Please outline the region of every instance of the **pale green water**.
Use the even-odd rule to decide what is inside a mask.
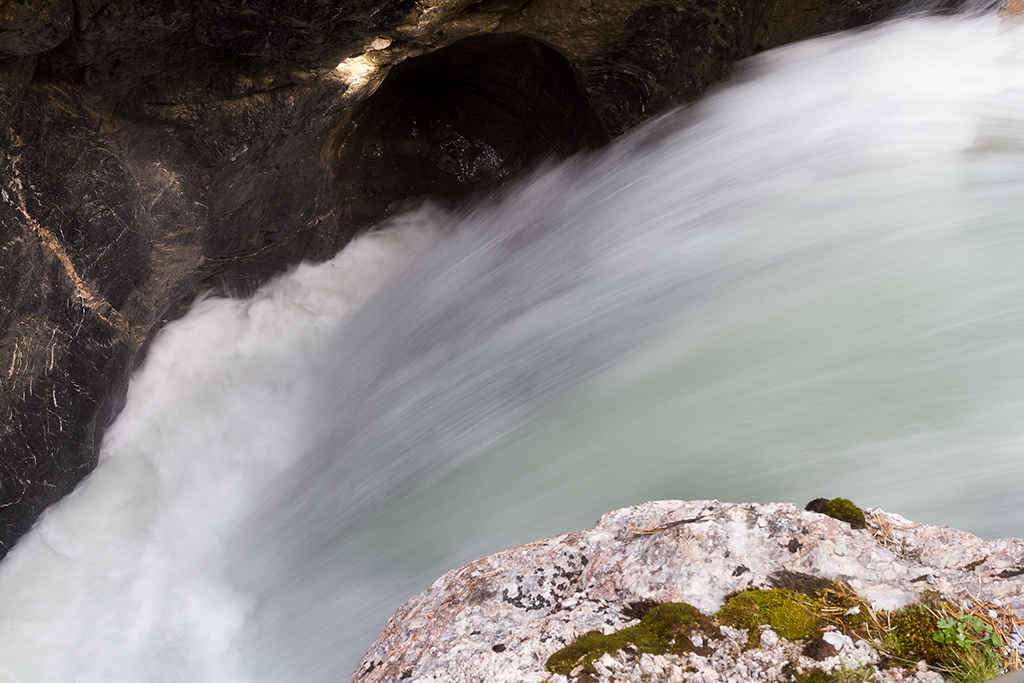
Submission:
[[[467,461],[445,442],[411,440],[411,456],[448,464],[445,473],[417,468],[413,488],[325,534],[264,606],[267,623],[286,624],[300,635],[282,646],[326,673],[332,647],[363,642],[363,622],[337,623],[333,615],[380,615],[444,571],[496,550],[591,525],[602,512],[658,498],[806,502],[813,498],[843,496],[932,524],[950,524],[989,537],[1024,535],[1024,261],[1024,66],[1020,49],[991,32],[993,22],[912,24],[851,38],[794,47],[771,60],[774,71],[718,95],[698,111],[693,124],[652,144],[620,147],[596,176],[538,183],[519,201],[492,212],[487,219],[516,232],[520,216],[553,211],[544,201],[555,194],[568,246],[555,244],[517,266],[528,281],[538,258],[589,295],[576,297],[572,288],[520,314],[549,339],[524,354],[562,379],[561,348],[594,360],[559,392],[524,399],[530,410],[507,421],[505,404],[489,402],[486,383],[471,393],[483,406],[449,412],[442,393],[424,408],[439,422],[453,419],[487,445]],[[525,363],[515,349],[484,338],[486,376],[506,383]],[[467,307],[489,286],[484,268],[474,281],[454,277],[458,299]],[[454,270],[465,252],[483,259],[484,247],[444,247]],[[471,381],[478,371],[455,360],[446,370]],[[518,306],[516,280],[504,280],[511,309]],[[579,266],[572,235],[592,259]],[[603,344],[618,350],[610,357],[592,351]]]
[[[864,506],[879,506],[928,523],[953,525],[989,537],[1024,535],[1019,496],[1024,492],[1024,298],[1014,285],[1017,250],[968,232],[937,242],[932,232],[848,254],[806,276],[740,290],[707,316],[699,332],[686,324],[659,338],[621,364],[574,389],[501,444],[445,476],[377,507],[338,540],[353,611],[368,610],[398,586],[414,591],[445,570],[505,547],[592,525],[602,512],[654,499],[806,502],[815,497],[848,496]],[[337,581],[334,568],[325,580]]]

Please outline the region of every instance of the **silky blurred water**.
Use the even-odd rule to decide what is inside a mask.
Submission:
[[[205,300],[161,333],[130,389],[128,407],[108,434],[98,469],[0,564],[0,681],[335,681],[348,675],[392,610],[443,572],[491,551],[588,526],[605,510],[658,498],[797,502],[840,495],[927,523],[955,525],[986,537],[1024,536],[1019,500],[1024,480],[1024,32],[984,17],[912,20],[774,50],[751,62],[736,81],[692,107],[638,130],[601,153],[541,170],[502,199],[455,217],[426,207],[358,240],[329,264],[301,267],[245,301]]]

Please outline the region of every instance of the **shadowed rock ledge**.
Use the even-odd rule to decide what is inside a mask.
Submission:
[[[199,291],[245,292],[299,260],[329,258],[357,232],[427,196],[455,208],[472,195],[487,194],[544,158],[593,148],[669,107],[692,99],[730,74],[736,61],[768,47],[885,18],[893,11],[893,0],[583,0],[360,0],[342,3],[254,0],[113,0],[25,0],[0,3],[0,557],[27,530],[44,507],[67,493],[95,464],[102,433],[123,405],[128,375],[159,326],[179,315]]]
[[[428,589],[399,608],[352,675],[350,682],[393,681],[657,681],[708,683],[722,680],[829,681],[831,672],[861,671],[860,681],[943,680],[936,671],[956,667],[960,651],[934,640],[940,618],[962,611],[979,614],[1003,636],[1001,648],[993,648],[997,668],[1000,655],[1020,654],[1024,606],[1024,539],[984,541],[966,532],[910,522],[897,515],[869,509],[867,529],[854,529],[845,522],[786,504],[731,504],[714,501],[658,501],[604,514],[594,527],[501,552],[444,575]]]

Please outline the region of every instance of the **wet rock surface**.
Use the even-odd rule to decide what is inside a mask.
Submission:
[[[358,231],[426,197],[456,207],[473,194],[487,193],[545,159],[590,149],[728,76],[737,60],[775,45],[884,18],[894,10],[893,0],[718,1],[383,0],[330,3],[249,1],[27,0],[0,3],[0,555],[6,552],[46,506],[66,493],[94,466],[102,433],[123,404],[128,374],[161,324],[179,314],[201,290],[244,293],[300,259],[328,259]],[[371,98],[394,66],[395,78]]]
[[[770,588],[792,574],[844,582],[870,609],[891,611],[921,600],[927,590],[937,591],[950,600],[984,601],[1019,618],[1024,616],[1024,572],[1024,539],[985,541],[956,529],[916,524],[890,512],[869,511],[870,529],[853,529],[843,522],[787,504],[732,504],[713,501],[657,501],[605,514],[592,529],[559,536],[489,556],[445,575],[396,611],[349,681],[479,681],[654,680],[700,682],[726,680],[787,681],[814,668],[830,671],[876,665],[882,660],[872,644],[827,626],[818,651],[787,639],[763,625],[752,648],[747,630],[722,626],[719,633],[707,633],[689,655],[639,654],[631,648],[604,654],[594,662],[593,671],[562,675],[545,669],[549,657],[585,633],[596,630],[607,634],[637,624],[636,606],[685,601],[708,616],[721,608],[728,595],[754,587]],[[880,669],[875,681],[916,680],[938,682],[941,675],[911,666]]]

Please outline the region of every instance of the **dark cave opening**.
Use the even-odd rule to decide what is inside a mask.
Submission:
[[[609,139],[571,63],[554,49],[537,40],[515,34],[490,34],[467,38],[435,52],[406,61],[394,67],[377,91],[356,110],[348,135],[344,136],[337,159],[338,174],[346,188],[341,204],[351,226],[365,226],[428,198],[450,209],[462,205],[473,196],[485,196],[543,160],[563,158],[604,145]]]

